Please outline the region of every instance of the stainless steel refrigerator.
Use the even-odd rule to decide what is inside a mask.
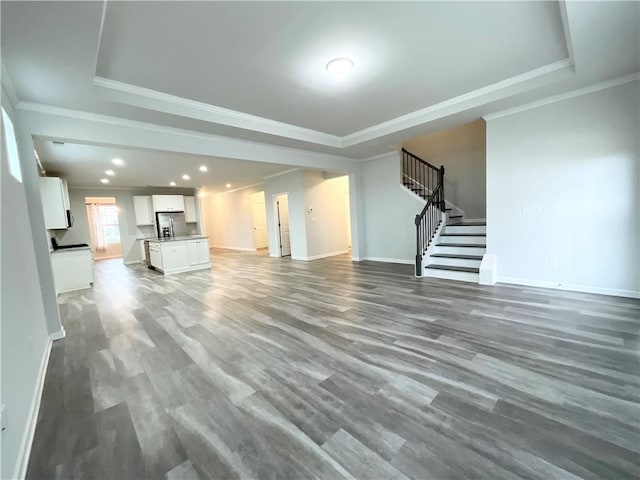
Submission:
[[[172,212],[156,212],[156,219],[157,233],[159,238],[176,237],[188,235],[187,227],[185,217],[185,213],[181,211],[179,212],[174,211]]]

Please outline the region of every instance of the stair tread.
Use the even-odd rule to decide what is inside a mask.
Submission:
[[[483,256],[481,255],[476,255],[454,254],[449,254],[435,253],[437,254],[432,254],[431,257],[444,258],[460,259],[473,260],[482,260]]]
[[[486,244],[468,244],[448,243],[439,243],[435,245],[437,246],[452,247],[471,247],[482,248],[486,248]]]
[[[473,236],[486,237],[486,234],[482,233],[441,233],[441,236]]]
[[[457,266],[441,265],[429,264],[424,268],[431,269],[444,270],[464,272],[471,273],[479,273],[479,268],[475,267],[467,267]]]
[[[450,219],[453,218],[461,218],[464,216],[460,215],[451,215],[447,217]]]
[[[451,224],[446,224],[449,226],[486,226],[486,222],[464,222],[463,220],[463,222]]]

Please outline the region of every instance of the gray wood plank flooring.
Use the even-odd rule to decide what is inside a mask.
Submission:
[[[410,266],[365,262],[355,265],[345,256],[309,262],[218,250],[212,256],[213,269],[164,277],[140,266],[126,267],[118,260],[97,262],[95,288],[58,297],[67,337],[53,344],[27,477],[95,479],[358,478],[362,479],[637,478],[640,474],[640,300],[510,286],[486,286],[435,279],[415,279]]]

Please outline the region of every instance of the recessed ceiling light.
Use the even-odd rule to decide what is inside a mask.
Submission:
[[[202,172],[207,172],[208,170],[207,166],[203,165],[199,167],[199,171]]]
[[[106,169],[105,174],[109,176],[114,176],[115,174],[116,173],[112,170],[107,170]]]
[[[230,188],[232,185],[229,183],[228,182],[225,186],[227,187],[225,188]]]
[[[101,178],[103,179],[100,179],[100,182],[104,184],[108,184],[109,183],[109,179],[105,178]]]
[[[344,77],[350,73],[354,66],[353,61],[347,58],[335,58],[328,62],[326,66],[327,71],[336,77]]]
[[[124,165],[124,161],[120,158],[115,158],[111,160],[114,165],[120,166]]]
[[[183,180],[190,180],[190,176],[188,174],[184,174],[182,177]]]
[[[171,186],[176,186],[176,182],[174,181],[172,181],[168,184]]]

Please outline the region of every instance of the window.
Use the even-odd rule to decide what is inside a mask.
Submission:
[[[120,244],[120,239],[118,217],[118,207],[115,205],[99,205],[98,208],[99,214],[101,218],[101,223],[103,230],[105,244]]]
[[[17,143],[13,124],[9,116],[6,112],[4,108],[2,108],[2,121],[4,129],[5,141],[8,158],[8,164],[10,173],[18,182],[22,183],[22,178]]]

